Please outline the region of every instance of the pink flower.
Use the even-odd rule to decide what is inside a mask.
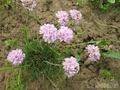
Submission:
[[[62,27],[58,30],[58,40],[59,38],[61,42],[62,41],[69,43],[70,41],[71,39],[72,41],[73,35],[73,31],[69,28],[64,26],[60,26]]]
[[[39,30],[40,34],[43,34],[43,38],[45,42],[51,43],[55,41],[57,38],[57,28],[52,24],[44,24],[44,25],[40,27],[40,32]]]
[[[27,9],[32,11],[33,9],[33,7],[34,9],[36,5],[36,1],[34,0],[21,0],[23,6]]]
[[[82,13],[81,15],[80,11],[74,9],[69,11],[72,18],[73,19],[75,19],[76,24],[78,24],[82,18]]]
[[[65,11],[58,11],[56,14],[57,18],[59,19],[58,22],[59,23],[64,26],[68,23],[69,19],[68,17],[68,13]]]
[[[23,51],[19,49],[15,49],[17,50],[14,50],[10,52],[9,53],[7,57],[8,60],[14,64],[12,65],[17,65],[21,64],[25,56],[26,55],[21,52]]]
[[[86,49],[88,50],[89,55],[89,59],[87,60],[94,61],[95,61],[99,60],[101,55],[100,56],[100,52],[98,46],[91,45],[87,45]]]
[[[79,64],[74,57],[71,56],[70,58],[65,58],[65,61],[62,63],[63,67],[64,71],[65,69],[65,74],[69,77],[71,77],[78,73],[79,69],[80,69]]]

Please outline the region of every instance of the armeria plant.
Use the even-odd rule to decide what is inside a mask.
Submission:
[[[73,38],[73,32],[70,28],[66,26],[69,20],[68,13],[65,11],[58,11],[56,14],[57,19],[58,17],[58,23],[62,26],[58,29],[52,24],[45,24],[41,26],[40,27],[39,34],[41,35],[42,33],[42,39],[40,38],[36,39],[35,40],[34,35],[31,34],[32,37],[29,40],[27,34],[28,32],[26,28],[24,30],[24,35],[25,39],[23,47],[23,50],[19,49],[14,50],[9,53],[7,57],[8,61],[10,61],[14,66],[20,65],[20,67],[24,67],[23,70],[24,71],[28,73],[28,75],[32,76],[34,80],[35,80],[40,77],[40,75],[46,76],[50,81],[55,79],[59,76],[60,76],[63,71],[64,71],[66,76],[69,77],[71,77],[75,75],[79,72],[80,68],[80,66],[78,62],[81,60],[72,56],[70,56],[66,54],[64,54],[62,50],[59,47],[59,43],[57,42],[62,42],[62,41],[69,44],[70,42]],[[93,62],[99,60],[101,55],[108,57],[112,57],[119,58],[120,60],[120,54],[113,52],[109,52],[101,53],[99,48],[103,45],[105,45],[106,40],[102,40],[100,41],[98,41],[83,43],[84,44],[99,42],[100,42],[97,46],[89,44],[86,48],[88,51],[86,56],[90,57],[88,59],[88,60]],[[74,9],[69,11],[70,13],[71,18],[74,19],[76,24],[80,23],[81,18],[82,20],[82,15],[80,12],[80,11]],[[34,3],[34,0],[30,0],[30,3],[27,1],[22,0],[22,1],[25,5],[26,8],[32,10],[31,5],[33,6],[36,6],[36,4],[34,5],[31,4]],[[72,47],[72,45],[70,46],[65,46],[68,47]],[[28,5],[30,5],[30,6],[31,7],[27,6]],[[111,41],[109,40],[107,40],[107,41]],[[80,45],[82,44],[77,44]],[[26,6],[26,2],[27,4]],[[28,7],[30,8],[27,8]]]
[[[73,56],[69,57],[65,57],[63,53],[62,52],[59,47],[59,43],[57,42],[61,42],[63,41],[67,43],[71,43],[70,42],[73,38],[73,31],[65,25],[67,24],[66,22],[68,19],[68,15],[67,12],[64,11],[58,11],[58,13],[56,13],[56,17],[57,15],[59,19],[58,22],[59,23],[62,25],[58,30],[53,24],[45,24],[41,26],[40,27],[39,34],[40,34],[44,35],[42,36],[43,40],[39,39],[35,40],[33,36],[30,40],[28,40],[27,33],[27,29],[24,29],[25,44],[23,50],[19,49],[14,50],[9,53],[7,57],[8,60],[14,65],[20,65],[26,66],[24,69],[24,71],[30,72],[28,73],[34,78],[32,79],[39,78],[40,73],[41,74],[44,75],[48,78],[53,79],[58,76],[60,75],[64,68],[65,72],[65,74],[69,77],[71,77],[78,73],[80,66],[79,68],[79,64],[77,61]],[[71,17],[73,14],[73,17],[71,18],[75,19],[78,24],[81,18],[81,14],[78,10],[77,14],[71,12]],[[58,71],[57,73],[53,71]],[[59,22],[60,19],[61,22]],[[66,19],[67,17],[67,20],[64,19]],[[65,14],[63,13],[65,12]]]

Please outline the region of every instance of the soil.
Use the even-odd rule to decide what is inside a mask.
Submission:
[[[82,43],[86,42],[102,40],[113,40],[120,41],[120,15],[116,15],[113,8],[109,13],[103,13],[99,11],[93,10],[91,9],[91,5],[89,4],[78,6],[76,4],[77,0],[48,0],[47,2],[43,0],[36,0],[37,5],[33,12],[39,19],[42,24],[49,23],[53,23],[57,26],[58,25],[57,20],[58,20],[56,16],[55,15],[56,12],[62,10],[69,12],[69,10],[74,9],[81,11],[83,17],[79,25],[71,25],[70,22],[67,26],[72,29],[74,30],[74,37],[72,41],[67,45],[73,45]],[[120,68],[120,61],[119,59],[111,58],[107,58],[101,57],[101,59],[97,62],[91,63],[93,62],[88,61],[87,58],[81,58],[83,59],[79,62],[80,66],[80,70],[78,74],[70,78],[63,78],[63,82],[58,84],[59,83],[55,83],[59,90],[90,90],[95,88],[98,90],[102,90],[106,89],[110,90],[110,88],[104,88],[106,87],[102,85],[105,83],[106,85],[106,78],[104,77],[99,77],[99,76],[103,71],[99,68],[101,67],[105,67],[106,63],[103,61],[106,60],[107,62],[107,67],[110,71],[114,73],[115,77],[116,78],[114,82],[110,80],[109,84],[112,83],[117,83],[119,87],[115,88],[111,88],[111,90],[120,90],[120,77],[117,77],[120,75],[120,71],[117,69]],[[0,20],[2,20],[0,24],[0,68],[4,68],[7,67],[6,64],[6,57],[10,51],[17,48],[17,46],[13,47],[6,46],[5,41],[10,40],[14,41],[15,40],[19,40],[17,41],[22,42],[23,38],[23,32],[24,31],[20,30],[20,27],[27,24],[26,23],[27,10],[22,7],[18,4],[16,7],[16,13],[11,7],[9,8],[1,9],[0,14]],[[39,33],[40,24],[37,21],[31,13],[29,13],[28,26],[33,33],[36,33],[36,38],[41,37]],[[33,82],[30,82],[26,84],[25,88],[28,90],[47,90],[47,83],[43,81],[37,81]],[[11,70],[3,70],[5,71],[0,71],[0,90],[6,90],[6,83],[7,79],[11,72]],[[112,51],[120,53],[120,43],[118,42],[107,42],[107,45],[102,48],[106,51],[110,49],[108,48],[113,48],[113,50]],[[84,48],[88,45],[85,44],[83,45],[75,46],[71,48],[71,55],[75,56],[76,55],[83,55],[87,52],[84,50],[83,54],[79,54],[78,51],[79,48]],[[48,90],[56,90],[56,88],[52,85],[51,84]],[[78,36],[77,32],[82,30],[83,34],[79,35]],[[15,3],[11,3],[12,6],[15,7]],[[16,0],[20,3],[21,3],[20,0]],[[61,44],[65,44],[67,43],[63,43]],[[115,26],[117,27],[112,27]]]

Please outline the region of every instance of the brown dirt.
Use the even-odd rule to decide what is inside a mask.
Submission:
[[[56,12],[62,10],[68,11],[72,9],[76,9],[82,12],[83,18],[80,24],[78,25],[73,25],[73,26],[69,24],[67,25],[72,29],[76,29],[76,31],[74,31],[74,37],[70,44],[70,45],[83,43],[85,42],[101,40],[115,40],[120,41],[120,29],[115,28],[107,25],[113,25],[119,28],[120,28],[120,15],[116,15],[114,14],[114,10],[112,10],[108,13],[102,13],[98,11],[95,11],[90,8],[90,5],[76,6],[75,4],[77,0],[48,0],[50,1],[46,2],[43,0],[36,0],[37,2],[37,6],[33,11],[36,15],[37,16],[39,17],[42,24],[55,22],[53,24],[58,25],[56,16],[55,15]],[[5,45],[5,41],[8,40],[14,40],[18,39],[21,43],[23,39],[23,32],[18,28],[21,26],[26,24],[26,13],[27,11],[22,7],[18,5],[17,6],[17,12],[15,13],[12,8],[1,10],[0,16],[0,20],[2,20],[2,23],[0,23],[0,68],[2,68],[6,67],[6,62],[5,60],[8,53],[10,51],[16,48],[18,47],[9,47]],[[103,88],[99,88],[100,83],[106,83],[106,79],[103,77],[99,77],[99,76],[102,72],[103,71],[99,68],[103,66],[104,66],[105,62],[103,62],[104,58],[102,56],[101,58],[98,62],[92,63],[87,60],[87,58],[83,58],[80,62],[80,70],[78,74],[71,78],[66,78],[68,79],[63,78],[64,81],[62,83],[58,84],[57,85],[60,90],[90,90],[93,88],[89,88],[88,85],[97,84],[98,90],[103,90]],[[109,69],[114,73],[116,77],[120,75],[119,70],[118,72],[117,68],[120,68],[120,60],[113,58],[107,58],[108,63],[107,64]],[[27,83],[25,88],[28,90],[46,90],[47,84],[46,82],[38,81],[34,82],[31,82]],[[40,25],[34,17],[30,14],[29,13],[29,17],[28,26],[29,26],[31,31],[35,33],[37,33],[36,37],[40,37],[39,33],[39,29]],[[9,69],[4,71],[0,71],[0,90],[5,90],[7,77],[8,77],[10,73]],[[112,47],[114,52],[116,52],[120,53],[120,43],[114,42],[107,42],[107,46],[103,48],[107,50],[110,47]],[[81,46],[72,47],[71,50],[71,55],[75,56],[76,55],[81,55],[76,51],[80,48],[84,48],[87,46],[85,45],[79,45]],[[76,34],[78,31],[82,31],[83,33],[80,37]],[[120,86],[120,78],[114,81],[114,82],[119,84]],[[51,85],[49,89],[47,90],[57,90]],[[11,4],[14,6],[14,3]],[[110,90],[110,88],[107,89]]]

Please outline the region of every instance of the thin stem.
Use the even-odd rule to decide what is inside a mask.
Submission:
[[[31,11],[30,12],[38,22],[41,26],[42,24],[37,16]]]
[[[63,65],[51,63],[47,61],[42,61],[50,65],[57,66],[61,66]]]
[[[102,24],[98,22],[94,19],[94,21],[98,24],[102,26],[107,26],[115,28],[119,30],[120,30],[120,28],[116,27],[118,26],[108,25]]]
[[[10,67],[0,69],[0,71],[12,69],[23,68],[21,67],[26,67],[28,65],[24,66],[20,66]]]
[[[26,26],[28,26],[28,22],[29,16],[29,10],[27,10],[26,22]]]
[[[15,14],[16,12],[16,3],[17,5],[16,0],[15,1]]]
[[[26,43],[28,43],[27,31],[28,30],[24,29],[24,35]]]
[[[52,48],[50,47],[51,50],[57,54],[60,55],[60,53],[59,53]]]
[[[6,82],[6,86],[5,90],[8,90],[10,84],[9,80],[11,76],[10,74],[9,76],[7,76]]]
[[[93,18],[94,21],[98,24],[102,26],[107,26],[115,28],[119,30],[120,30],[120,28],[119,28],[116,26],[103,24],[99,23],[98,21]],[[91,12],[91,13],[93,17],[93,12]]]
[[[29,11],[34,17],[38,22],[41,26],[42,24],[37,16],[31,11]],[[23,5],[18,2],[15,3],[19,5],[23,7],[25,7]],[[14,0],[13,2],[15,2]]]
[[[120,43],[120,41],[112,40],[101,40],[97,41],[94,41],[82,43],[73,45],[68,45],[64,47],[71,47],[78,46],[86,44],[99,42],[103,41],[108,42],[106,41],[111,41]]]
[[[52,81],[47,75],[46,73],[46,75],[47,77],[52,84],[56,89],[56,90],[60,90],[59,89]]]

